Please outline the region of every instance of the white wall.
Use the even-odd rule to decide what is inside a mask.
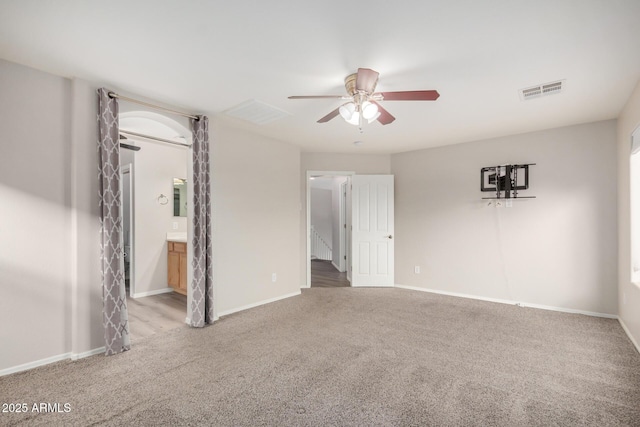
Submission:
[[[0,127],[2,134],[0,161],[0,246],[0,325],[0,341],[4,350],[0,353],[0,371],[80,355],[103,344],[96,332],[101,331],[101,292],[99,287],[97,194],[96,109],[95,88],[85,82],[66,79],[0,60]]]
[[[71,294],[70,235],[71,202],[70,198],[71,84],[69,80],[49,75],[0,61],[0,128],[2,132],[2,153],[0,157],[0,223],[1,230],[0,261],[0,299],[2,306],[0,313],[2,351],[0,355],[0,368],[15,365],[25,360],[43,358],[52,354],[65,353],[70,347],[70,335],[64,332],[70,321],[65,311]],[[37,333],[33,331],[33,324],[39,325]]]
[[[167,251],[166,232],[187,231],[187,217],[173,217],[173,178],[187,178],[187,160],[191,161],[190,149],[139,138],[130,138],[141,150],[133,153],[134,173],[134,222],[135,244],[134,251],[135,295],[168,289],[167,278]],[[128,161],[131,155],[125,150],[120,150],[124,155],[121,159],[122,164]],[[161,205],[158,201],[159,194],[164,194],[168,200],[167,204]],[[178,229],[173,229],[173,222],[178,223]]]
[[[212,175],[214,243],[214,279],[217,302],[217,314],[222,315],[255,304],[300,292],[300,254],[299,250],[300,190],[300,150],[293,145],[250,134],[217,121],[212,125]],[[277,281],[272,283],[272,273],[276,273]]]
[[[394,155],[391,159],[391,168],[396,180],[396,284],[461,294],[612,315],[617,314],[617,265],[616,121],[606,121]],[[512,208],[489,207],[481,198],[489,195],[480,191],[480,168],[487,166],[536,162],[530,169],[530,188],[525,195],[536,195],[536,199],[515,201]],[[414,274],[414,266],[421,266],[421,274]]]
[[[71,252],[72,266],[72,278],[71,319],[72,341],[71,352],[73,357],[86,355],[91,352],[100,351],[104,346],[104,334],[102,306],[102,290],[99,235],[100,229],[100,213],[98,195],[98,176],[97,172],[98,158],[96,144],[98,131],[96,118],[98,113],[98,107],[96,91],[97,86],[75,78],[72,82],[72,150],[71,154],[72,166],[71,178],[72,200],[71,236],[72,242]]]
[[[631,282],[631,251],[630,175],[630,167],[631,135],[640,125],[640,81],[620,114],[618,121],[617,130],[618,169],[618,190],[619,194],[618,205],[618,277],[619,317],[640,352],[640,285]]]
[[[301,179],[306,179],[306,171],[310,170],[323,171],[353,171],[360,174],[386,174],[390,173],[390,155],[370,154],[348,154],[326,153],[310,153],[306,152],[301,154],[301,166],[303,173]],[[301,190],[305,191],[306,187]]]

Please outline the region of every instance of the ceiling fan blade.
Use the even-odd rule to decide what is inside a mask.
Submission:
[[[323,95],[321,96],[289,96],[288,99],[342,99],[346,98],[345,96],[341,95]]]
[[[385,101],[404,100],[418,100],[433,101],[437,99],[441,95],[435,90],[422,90],[418,91],[408,91],[386,92],[381,92],[379,93]]]
[[[386,110],[377,102],[373,101],[370,101],[375,104],[376,104],[380,113],[380,115],[377,119],[382,125],[386,125],[392,123],[395,119],[395,117],[393,116]]]
[[[337,108],[331,112],[317,121],[319,123],[324,123],[329,121],[335,117],[339,114],[339,108]]]
[[[379,73],[373,70],[364,68],[359,68],[357,73],[356,84],[356,90],[361,90],[371,94],[374,91],[377,84]]]

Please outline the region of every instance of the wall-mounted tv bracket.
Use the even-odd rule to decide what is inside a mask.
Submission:
[[[505,165],[498,166],[486,167],[481,169],[481,191],[486,192],[492,192],[496,195],[492,197],[484,197],[483,199],[535,198],[535,196],[519,196],[518,191],[528,189],[529,185],[529,166],[535,165],[535,163],[527,164]]]

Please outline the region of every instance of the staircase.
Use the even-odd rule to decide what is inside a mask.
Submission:
[[[310,237],[310,245],[311,259],[332,260],[332,249],[325,241],[315,229],[314,226],[311,226]]]

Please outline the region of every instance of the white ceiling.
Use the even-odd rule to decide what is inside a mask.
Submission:
[[[640,0],[462,0],[350,1],[254,0],[220,1],[136,0],[84,1],[0,0],[0,57],[60,75],[94,81],[124,93],[148,97],[192,112],[212,115],[265,136],[294,143],[306,151],[391,153],[482,139],[617,117],[640,77]],[[343,78],[361,67],[379,71],[378,91],[437,89],[442,96],[435,102],[385,101],[382,105],[398,119],[392,125],[367,124],[362,134],[338,117],[323,125],[315,122],[340,104],[340,100],[288,100],[289,95],[344,95]],[[285,118],[259,127],[226,117],[221,113],[253,98],[291,113]],[[567,86],[562,94],[521,102],[517,90],[565,78]]]

